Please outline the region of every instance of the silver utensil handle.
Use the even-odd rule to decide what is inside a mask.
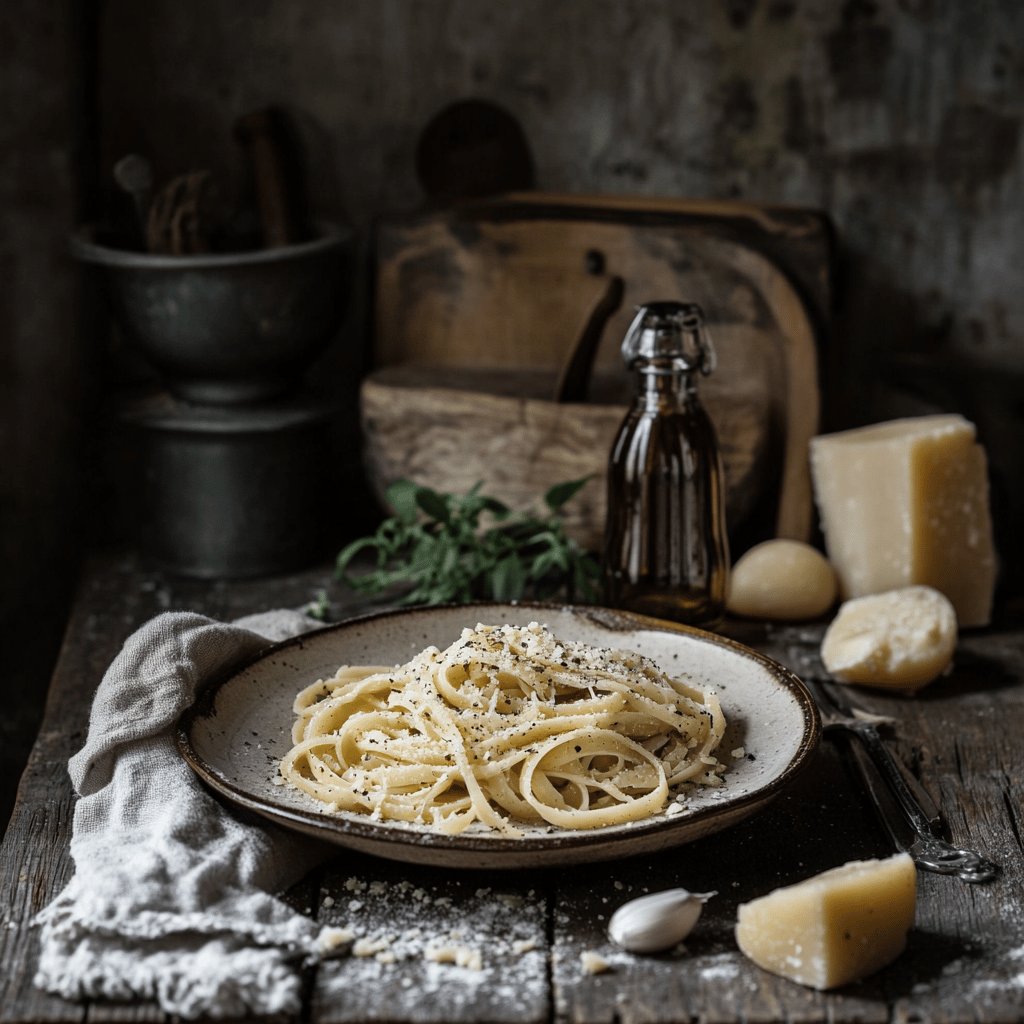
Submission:
[[[860,722],[848,722],[838,726],[856,736],[896,799],[916,838],[907,851],[920,868],[942,874],[955,875],[968,882],[979,883],[990,881],[998,874],[999,867],[975,851],[953,845],[935,834],[931,821],[908,785],[898,764],[872,724]]]

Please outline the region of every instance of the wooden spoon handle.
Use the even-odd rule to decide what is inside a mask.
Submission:
[[[246,149],[253,172],[264,247],[274,247],[287,245],[298,240],[299,231],[294,212],[294,205],[289,192],[289,184],[278,116],[274,110],[266,109],[247,114],[240,118],[235,126],[236,136]]]
[[[613,276],[608,278],[605,286],[590,314],[578,339],[560,373],[553,396],[556,403],[585,402],[594,359],[606,324],[621,305],[624,293],[624,283],[621,277]]]

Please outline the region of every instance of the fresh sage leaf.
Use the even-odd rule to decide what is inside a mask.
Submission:
[[[589,476],[582,478],[553,485],[546,493],[544,497],[545,504],[553,511],[557,511],[580,491],[590,479]]]
[[[385,498],[394,511],[398,521],[402,523],[414,523],[417,516],[417,493],[419,489],[416,484],[406,479],[400,479],[389,486],[386,491]]]
[[[448,494],[404,480],[396,481],[386,492],[394,514],[381,523],[374,534],[349,543],[336,558],[336,575],[347,585],[364,594],[389,596],[403,604],[463,603],[482,598],[512,602],[528,595],[542,600],[559,596],[575,599],[595,599],[599,567],[595,559],[566,534],[560,508],[587,483],[586,479],[556,485],[545,494],[546,515],[514,511],[498,499],[482,493],[478,483],[465,494]],[[359,576],[350,571],[355,558],[367,552],[371,553],[376,567]]]
[[[415,497],[416,505],[430,517],[444,524],[450,523],[450,511],[448,503],[444,497],[432,489],[422,487],[417,489]]]
[[[515,601],[522,597],[525,584],[525,574],[520,560],[512,554],[502,559],[494,568],[491,574],[491,594],[494,600],[501,602]]]

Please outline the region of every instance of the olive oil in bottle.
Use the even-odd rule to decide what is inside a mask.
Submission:
[[[699,306],[674,302],[658,302],[641,305],[622,343],[622,355],[637,377],[637,395],[617,434],[609,459],[604,561],[604,599],[608,605],[698,626],[715,626],[724,615],[729,567],[721,463],[714,429],[697,395],[696,374],[709,374],[714,369],[714,354]]]

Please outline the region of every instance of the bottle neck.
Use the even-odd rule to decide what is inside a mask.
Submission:
[[[696,399],[696,384],[693,373],[675,368],[668,368],[650,363],[640,363],[636,368],[638,385],[636,403],[644,408],[657,407],[661,408],[681,406],[685,403]]]

